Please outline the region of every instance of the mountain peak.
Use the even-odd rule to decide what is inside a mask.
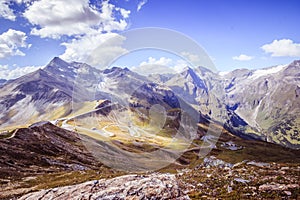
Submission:
[[[192,68],[188,67],[186,71],[184,72],[183,73],[183,74],[185,78],[186,79],[190,79],[190,81],[192,81],[197,87],[202,88],[206,88],[206,87],[203,81],[195,72]]]
[[[78,68],[78,66],[77,65],[73,65],[65,61],[58,57],[54,57],[45,68],[44,70],[48,72],[53,74],[57,74],[64,78],[68,77],[72,79],[74,79],[75,78],[77,73],[76,72]]]
[[[106,69],[102,72],[105,74],[114,73],[126,71],[131,71],[127,68],[126,68],[122,69],[124,68],[114,66],[114,67]]]
[[[56,66],[64,67],[69,65],[70,64],[58,57],[54,57],[49,63],[46,67],[47,68],[49,66],[58,67]]]

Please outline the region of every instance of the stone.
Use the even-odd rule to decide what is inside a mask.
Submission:
[[[259,191],[282,191],[290,189],[294,189],[299,188],[299,185],[297,184],[283,184],[273,183],[271,184],[264,184],[259,186]]]
[[[227,192],[230,193],[232,192],[232,187],[231,186],[227,186]]]
[[[203,161],[203,165],[207,168],[214,167],[223,168],[227,167],[228,168],[232,168],[233,164],[225,162],[225,161],[218,159],[214,156],[209,156],[211,157],[205,157]]]
[[[291,168],[287,167],[281,167],[280,171],[281,170],[289,170]]]
[[[247,165],[250,165],[260,167],[270,167],[270,164],[268,163],[259,162],[253,161],[249,161],[251,162],[247,162]]]
[[[243,147],[238,145],[231,141],[227,141],[229,142],[224,142],[221,144],[221,148],[222,147],[226,149],[233,150],[231,151],[236,151],[242,149],[243,149]]]
[[[250,181],[251,180],[247,180],[242,178],[234,178],[234,181],[242,183],[249,183]]]
[[[289,191],[284,191],[285,194],[289,196],[291,196],[292,193]]]

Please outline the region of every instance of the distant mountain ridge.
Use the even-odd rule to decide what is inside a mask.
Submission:
[[[255,130],[255,134],[261,137],[270,142],[278,143],[295,148],[299,148],[300,138],[299,139],[300,121],[300,100],[299,95],[300,77],[299,73],[300,69],[300,61],[295,61],[288,65],[283,65],[250,72],[241,76],[231,73],[228,74],[223,77],[227,83],[225,90],[225,96],[223,100],[229,107],[233,108],[235,113],[241,117],[247,124]]]
[[[7,80],[3,79],[0,79],[0,85],[4,84]]]
[[[300,148],[300,140],[299,136],[300,126],[300,61],[295,61],[289,65],[279,66],[257,70],[240,69],[221,75],[202,67],[194,68],[187,68],[179,74],[158,75],[143,76],[131,71],[130,69],[114,67],[110,69],[99,70],[84,63],[72,62],[66,62],[56,56],[46,67],[16,79],[4,83],[0,88],[0,122],[3,128],[17,124],[32,123],[43,120],[50,120],[67,115],[72,109],[71,102],[81,102],[125,96],[132,93],[138,88],[146,84],[155,82],[153,90],[160,85],[170,89],[176,94],[183,97],[186,102],[190,104],[204,116],[209,119],[223,122],[226,129],[242,137],[263,140],[293,148]],[[49,110],[54,111],[49,114]]]

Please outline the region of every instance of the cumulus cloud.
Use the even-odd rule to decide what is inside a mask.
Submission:
[[[16,19],[16,12],[15,14],[13,9],[11,9],[11,7],[12,3],[23,4],[25,4],[25,6],[29,6],[30,4],[33,0],[0,0],[0,17],[13,21],[17,20]]]
[[[0,65],[0,71],[8,70],[8,65]]]
[[[130,18],[129,17],[129,16],[131,12],[130,10],[127,10],[123,8],[118,8],[117,6],[116,10],[119,11],[120,11],[121,14],[124,19]]]
[[[25,55],[19,48],[31,47],[26,44],[26,40],[27,38],[26,33],[19,31],[11,29],[8,30],[8,31],[1,34],[0,37],[0,59],[16,55],[23,56]]]
[[[179,59],[181,60],[177,60],[174,65],[173,68],[177,73],[182,72],[186,67],[190,66],[185,60]]]
[[[18,67],[14,69],[8,69],[10,68],[6,65],[0,65],[0,79],[7,79],[5,80],[14,79],[20,77],[24,75],[32,72],[37,70],[41,68],[41,66],[34,66]]]
[[[163,74],[180,72],[186,67],[188,66],[187,62],[181,59],[177,60],[173,60],[170,58],[162,57],[158,59],[151,57],[149,57],[147,61],[144,61],[139,64],[139,66],[132,67],[131,70],[143,75],[156,74]]]
[[[152,57],[149,57],[148,60],[141,63],[140,66],[149,65],[170,65],[172,63],[172,59],[168,58],[162,57],[159,59],[158,60]]]
[[[67,61],[75,61],[84,62],[99,68],[107,67],[113,59],[120,55],[124,54],[127,51],[121,47],[123,42],[125,38],[115,33],[107,33],[103,34],[89,35],[84,36],[79,39],[75,39],[71,42],[61,44],[66,47],[65,51],[60,57]]]
[[[28,6],[34,1],[36,0],[13,0],[18,4],[22,4],[23,3],[27,6]]]
[[[232,57],[233,60],[244,61],[249,61],[253,59],[254,57],[243,54],[240,54],[242,55]]]
[[[100,31],[124,30],[127,26],[125,19],[129,17],[130,11],[115,6],[107,1],[103,1],[100,10],[95,5],[91,5],[88,0],[63,0],[65,1],[57,0],[40,0],[32,3],[26,10],[23,15],[29,22],[35,26],[30,33],[39,36],[43,38],[48,37],[57,39],[63,35],[72,36],[96,33]],[[119,19],[115,19],[115,12],[119,12],[122,17]]]
[[[10,6],[10,1],[8,0],[0,0],[0,16],[6,19],[13,21],[15,21],[16,17],[13,11],[9,6]]]
[[[128,25],[125,19],[129,17],[130,11],[122,8],[116,7],[115,5],[111,4],[107,1],[103,1],[100,16],[101,17],[100,20],[100,30],[107,31],[117,30],[118,31],[124,30],[127,26]],[[120,20],[117,20],[114,15],[114,12],[116,11],[120,12],[120,13],[122,17]]]
[[[271,56],[276,57],[286,56],[291,57],[300,57],[300,43],[294,43],[292,40],[288,39],[282,39],[280,40],[274,40],[272,43],[263,45],[261,48],[262,49],[267,53],[271,53]]]
[[[201,65],[201,60],[199,56],[195,54],[188,52],[181,52],[181,56],[182,56],[186,59],[191,63],[196,66]]]
[[[76,36],[71,40],[61,43],[61,45],[65,47],[65,52],[60,56],[63,60],[85,62],[94,66],[101,67],[105,65],[116,55],[124,53],[125,50],[120,46],[118,46],[113,42],[110,47],[108,42],[105,41],[109,40],[112,41],[113,39],[123,41],[122,37],[111,31],[120,31],[125,29],[128,25],[126,19],[129,18],[130,11],[116,6],[107,1],[103,1],[100,6],[93,5],[89,3],[89,0],[54,0],[50,1],[46,0],[40,0],[32,3],[25,11],[24,15],[34,27],[31,32],[31,34],[39,36],[43,38],[48,37],[55,39],[60,39],[62,35],[69,36]],[[98,46],[99,46],[105,43],[105,48],[99,49]],[[96,48],[98,53],[94,53]]]
[[[137,11],[140,11],[142,8],[147,2],[147,0],[142,0],[138,3],[137,7]]]

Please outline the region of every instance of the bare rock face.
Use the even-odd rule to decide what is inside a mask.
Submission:
[[[107,180],[103,179],[96,181],[91,181],[76,185],[57,188],[31,193],[24,196],[19,199],[22,200],[31,200],[40,199],[44,200],[49,199],[99,199],[107,200],[118,199],[174,199],[185,200],[190,199],[182,190],[175,176],[170,174],[152,174],[150,175],[127,175]]]

